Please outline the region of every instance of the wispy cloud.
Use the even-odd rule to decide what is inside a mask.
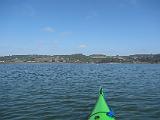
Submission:
[[[47,27],[43,28],[43,31],[53,33],[51,32],[55,32],[55,29],[51,27]]]
[[[86,48],[87,46],[88,45],[82,44],[78,46],[80,47],[78,48]]]
[[[26,5],[25,8],[27,12],[28,10],[28,15],[31,16],[35,16],[35,9],[30,5]]]
[[[61,31],[60,36],[65,37],[63,36],[68,36],[74,34],[71,32],[69,32],[65,31],[67,32],[62,32]]]
[[[26,4],[17,4],[12,6],[12,12],[15,14],[24,16],[28,16],[32,17],[36,15],[36,11],[34,7],[32,5],[28,4],[24,3]]]
[[[137,4],[137,0],[127,0],[130,4],[135,5]]]
[[[120,2],[120,7],[123,8],[129,5],[130,6],[137,6],[138,2],[137,0],[123,0],[121,1]]]
[[[86,20],[87,20],[91,19],[97,16],[97,12],[93,11],[91,13],[90,11],[86,17],[85,16]]]

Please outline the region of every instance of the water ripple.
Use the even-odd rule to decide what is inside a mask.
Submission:
[[[1,64],[0,67],[0,120],[45,120],[76,120],[86,120],[89,114],[93,108],[97,98],[97,93],[100,86],[102,86],[105,93],[105,97],[112,108],[116,114],[116,119],[129,120],[156,120],[160,119],[160,88],[160,65],[148,64],[4,64],[6,65]]]

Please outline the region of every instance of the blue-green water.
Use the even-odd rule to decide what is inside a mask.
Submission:
[[[98,91],[100,86],[102,86],[104,90],[105,96],[108,102],[114,111],[118,120],[160,120],[160,64],[1,64],[0,67],[0,120],[86,120],[89,114],[93,108],[95,103],[98,96]]]

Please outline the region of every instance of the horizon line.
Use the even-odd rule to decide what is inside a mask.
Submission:
[[[18,55],[16,56],[21,55],[44,55],[49,56],[62,55],[79,55],[77,54],[81,55],[79,54],[87,56],[94,55],[99,55],[112,56],[125,56],[138,55],[156,55],[160,54],[160,53],[137,53],[124,55],[116,54],[117,55],[112,55],[101,53],[85,54],[83,53],[73,53],[71,54],[12,54],[4,55],[0,55],[0,57],[9,56],[14,56]]]

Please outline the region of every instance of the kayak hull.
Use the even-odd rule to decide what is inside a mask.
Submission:
[[[102,87],[99,92],[99,96],[95,106],[93,110],[90,115],[88,120],[115,120],[115,118],[113,112],[112,112],[104,98]]]

